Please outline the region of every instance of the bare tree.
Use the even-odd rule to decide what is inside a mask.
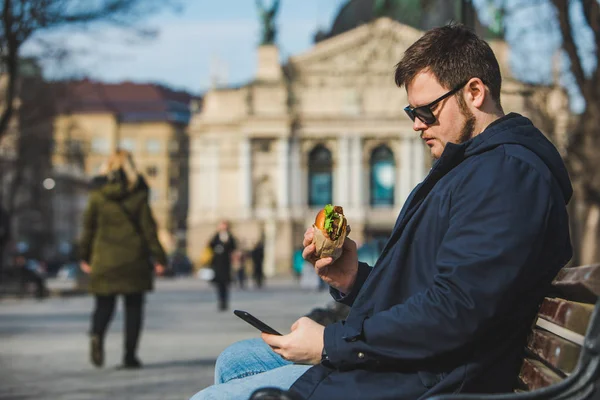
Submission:
[[[569,70],[574,78],[575,86],[582,95],[585,105],[582,113],[576,116],[574,125],[568,136],[565,158],[574,184],[575,198],[574,218],[580,222],[574,235],[580,242],[575,244],[576,250],[576,262],[585,264],[600,261],[600,137],[598,130],[600,123],[600,88],[599,84],[600,72],[598,65],[600,58],[598,47],[600,43],[600,5],[598,0],[580,0],[584,20],[574,24],[575,19],[574,12],[577,10],[569,0],[552,0],[562,40],[562,47],[567,56],[570,66]],[[594,51],[585,53],[575,38],[576,30],[590,29],[593,35]],[[584,70],[584,58],[593,59],[594,70],[587,74]]]
[[[145,18],[166,5],[174,3],[165,0],[18,0],[3,0],[0,18],[0,73],[6,76],[6,83],[2,104],[3,109],[0,115],[0,139],[5,133],[13,115],[18,83],[20,48],[37,33],[72,26],[84,29],[95,23],[105,23],[120,27],[132,28],[137,29],[139,33],[150,33],[137,25]]]
[[[570,209],[574,250],[573,264],[587,264],[600,261],[600,135],[597,130],[600,125],[600,43],[600,4],[598,0],[488,0],[488,2],[500,6],[509,23],[518,24],[516,36],[522,44],[524,35],[536,35],[535,46],[539,48],[553,40],[557,35],[560,40],[563,54],[568,61],[568,67],[563,71],[572,83],[574,89],[580,93],[584,103],[583,109],[580,113],[573,115],[570,127],[566,133],[565,147],[562,152],[574,186],[574,196]],[[522,12],[534,12],[537,18],[520,19],[513,17]],[[549,64],[554,54],[546,54]],[[531,60],[533,55],[529,54],[524,58]],[[539,81],[541,77],[537,76],[532,79]],[[547,115],[545,119],[551,119],[552,115]]]

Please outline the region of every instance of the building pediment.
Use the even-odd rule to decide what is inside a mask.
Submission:
[[[424,33],[416,29],[387,18],[382,18],[318,43],[315,47],[304,53],[290,58],[289,65],[295,78],[301,80],[307,76],[372,75],[386,74],[388,77],[393,74],[394,66],[398,63],[407,47],[416,41]]]

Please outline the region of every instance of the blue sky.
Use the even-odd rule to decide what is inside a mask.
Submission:
[[[183,6],[181,12],[167,10],[151,18],[146,25],[157,29],[159,33],[155,39],[149,40],[132,39],[121,31],[99,27],[86,34],[62,32],[44,36],[69,45],[73,54],[68,62],[59,64],[47,63],[47,74],[51,76],[87,76],[108,81],[153,81],[197,93],[209,87],[211,71],[219,68],[221,79],[232,85],[249,80],[254,74],[256,62],[255,51],[260,35],[259,20],[254,0],[179,0]],[[276,20],[279,28],[277,41],[283,59],[308,49],[312,44],[312,38],[319,26],[328,28],[344,0],[283,0]],[[267,7],[273,0],[262,0]]]
[[[255,0],[177,0],[182,7],[179,12],[167,9],[149,19],[145,25],[156,29],[160,33],[153,40],[141,40],[126,32],[101,25],[95,26],[87,32],[44,32],[37,37],[70,49],[68,60],[61,62],[46,62],[44,66],[48,77],[57,78],[89,77],[110,82],[126,81],[155,82],[198,94],[210,87],[211,75],[217,73],[222,84],[234,85],[249,81],[256,71],[256,47],[259,41],[260,29]],[[560,37],[543,29],[521,29],[542,23],[547,26],[547,19],[552,17],[552,7],[532,7],[512,8],[519,10],[506,18],[506,36],[514,51],[511,60],[511,66],[516,76],[540,83],[552,76],[551,57],[560,44]],[[313,36],[318,28],[329,28],[345,0],[282,0],[276,22],[279,28],[277,41],[282,59],[309,49],[313,43]],[[581,110],[582,103],[571,87],[568,74],[562,77],[570,92],[573,110]],[[589,30],[581,29],[575,32],[576,37],[594,43]],[[483,13],[480,17],[485,21],[486,0],[473,0]],[[584,56],[586,71],[593,70],[593,57]],[[24,54],[34,49],[35,41],[31,41],[24,46]],[[581,15],[574,20],[574,26],[581,26]],[[584,52],[592,53],[596,46],[588,46]],[[269,7],[273,0],[262,0]],[[579,2],[573,2],[573,7],[579,7]],[[507,0],[510,5],[518,0]]]

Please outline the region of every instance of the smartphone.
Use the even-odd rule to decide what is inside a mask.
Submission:
[[[249,313],[245,311],[239,310],[234,310],[234,314],[242,319],[262,332],[274,335],[278,335],[281,336],[281,334],[277,331],[266,324]]]

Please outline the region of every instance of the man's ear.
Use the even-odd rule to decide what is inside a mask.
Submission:
[[[466,86],[467,92],[467,97],[470,101],[474,107],[480,109],[483,105],[488,93],[485,85],[480,78],[471,78]]]

